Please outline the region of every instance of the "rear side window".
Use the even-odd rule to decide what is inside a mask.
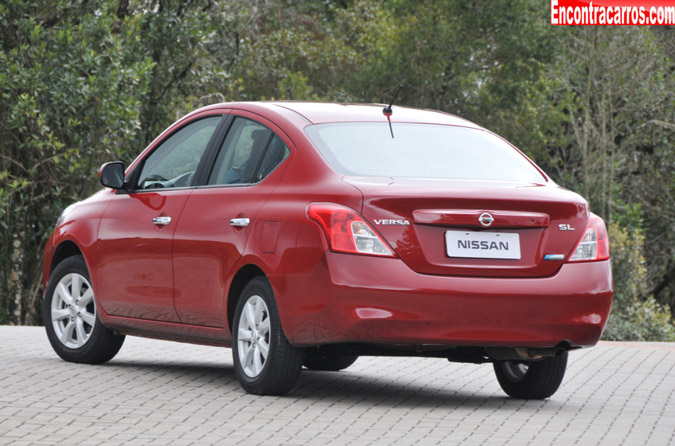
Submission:
[[[392,127],[394,137],[391,136],[389,125],[385,123],[333,123],[308,126],[306,132],[319,151],[333,168],[347,175],[455,179],[500,180],[539,183],[547,181],[531,162],[506,142],[486,131],[464,127],[424,124],[394,123]]]
[[[208,185],[250,184],[260,181],[288,156],[288,148],[279,137],[266,127],[254,121],[245,118],[237,117],[232,124],[218,154],[208,181]]]
[[[262,180],[266,176],[289,155],[289,149],[280,137],[274,134],[262,160],[257,175],[256,173],[255,182]]]

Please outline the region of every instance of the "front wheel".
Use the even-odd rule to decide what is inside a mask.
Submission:
[[[273,292],[269,283],[264,277],[257,277],[247,284],[242,292],[235,311],[233,323],[233,358],[235,374],[241,385],[248,393],[263,395],[283,395],[289,392],[298,379],[303,359],[303,351],[290,344],[283,332]]]
[[[94,293],[85,261],[80,255],[67,258],[57,265],[50,276],[45,292],[43,313],[45,326],[48,338],[55,352],[64,360],[77,363],[98,364],[106,362],[115,356],[123,344],[124,336],[116,334],[101,323],[97,315]]]
[[[561,384],[567,366],[568,353],[564,352],[558,356],[545,358],[537,361],[498,361],[494,363],[494,369],[500,385],[509,396],[522,399],[543,399],[549,397],[555,393]]]

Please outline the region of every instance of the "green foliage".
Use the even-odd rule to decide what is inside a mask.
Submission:
[[[280,100],[294,99],[295,100],[319,100],[320,98],[313,93],[313,88],[308,83],[308,78],[304,76],[301,72],[292,73],[288,71],[286,73],[286,77],[279,81],[278,89],[280,93]]]
[[[675,305],[675,184],[672,177],[675,170],[675,80],[673,64],[657,34],[644,27],[619,27],[612,29],[597,27],[568,27],[559,47],[560,57],[546,69],[549,80],[544,101],[538,108],[543,111],[537,119],[543,142],[533,153],[534,159],[562,185],[577,191],[589,199],[593,211],[609,221],[617,221],[627,228],[644,230],[648,292],[664,304]]]
[[[616,223],[612,223],[608,228],[615,289],[614,302],[609,322],[603,335],[604,339],[640,341],[648,340],[657,341],[675,341],[675,328],[671,323],[671,316],[670,307],[658,304],[652,296],[648,296],[647,275],[643,253],[644,237],[638,229],[631,233]]]
[[[396,104],[438,109],[464,116],[506,137],[536,161],[561,185],[580,192],[610,225],[617,298],[607,337],[630,339],[666,339],[673,334],[667,306],[675,305],[675,131],[675,38],[667,27],[550,27],[549,8],[538,0],[495,0],[488,3],[465,0],[414,1],[406,0],[251,1],[247,0],[59,0],[31,1],[7,0],[0,4],[0,218],[0,323],[32,323],[39,320],[41,250],[57,216],[64,207],[97,189],[95,171],[102,162],[118,159],[128,162],[172,121],[194,109],[214,102],[273,99],[387,103],[399,83],[405,83]]]
[[[140,102],[137,92],[145,90],[151,62],[144,59],[126,61],[123,57],[128,35],[110,32],[116,20],[104,9],[55,1],[44,4],[11,0],[0,9],[0,21],[4,24],[0,38],[0,91],[4,105],[0,113],[0,170],[3,180],[0,184],[0,209],[2,256],[0,260],[0,296],[3,296],[0,323],[34,321],[33,309],[40,296],[41,251],[57,216],[65,206],[89,193],[95,180],[95,170],[103,161],[119,157],[134,146],[140,126]]]
[[[220,10],[214,7],[213,2],[206,0],[185,1],[181,0],[146,0],[131,2],[122,15],[127,32],[131,38],[125,52],[127,61],[142,59],[152,61],[148,88],[136,94],[142,105],[140,116],[143,142],[148,143],[177,118],[175,111],[185,96],[201,96],[205,90],[214,88],[210,85],[225,77],[223,68],[214,63],[217,59],[211,60],[211,54],[219,49],[217,27],[226,25]]]

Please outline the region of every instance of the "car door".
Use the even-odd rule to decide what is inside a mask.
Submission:
[[[131,192],[117,194],[105,211],[101,219],[97,244],[96,291],[104,311],[112,315],[151,320],[176,322],[180,321],[174,309],[173,295],[172,241],[176,226],[193,187],[200,162],[222,119],[221,115],[194,119],[170,134],[138,164],[130,176],[133,183]]]
[[[267,200],[282,176],[280,171],[268,175],[290,155],[290,149],[281,137],[278,129],[271,130],[272,123],[266,122],[264,126],[259,120],[237,115],[231,122],[227,135],[218,151],[210,173],[205,177],[202,185],[194,190],[187,202],[174,236],[174,256],[175,308],[182,322],[188,324],[215,327],[223,327],[226,321],[227,285],[233,267],[242,255],[255,225],[257,212]]]

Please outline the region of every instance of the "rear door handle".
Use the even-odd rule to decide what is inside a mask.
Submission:
[[[171,223],[171,217],[165,216],[162,217],[154,217],[153,220],[153,224],[165,226]]]
[[[250,218],[234,218],[230,220],[230,225],[236,227],[246,227],[248,226],[250,222]]]

